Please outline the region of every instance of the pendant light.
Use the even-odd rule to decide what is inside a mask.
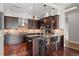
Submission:
[[[55,23],[54,19],[52,22]]]
[[[50,16],[54,17],[54,8],[51,8]],[[52,19],[51,17],[51,29],[53,29],[53,24],[55,23],[54,18]]]
[[[54,8],[52,8],[51,13],[50,17],[51,16],[54,16]],[[53,21],[52,19],[52,23],[55,23],[54,19]]]
[[[54,8],[52,8],[51,11],[50,16],[54,16]]]
[[[52,7],[50,15],[52,16],[57,15],[57,9],[53,8]]]
[[[33,20],[35,20],[35,6],[33,2]]]

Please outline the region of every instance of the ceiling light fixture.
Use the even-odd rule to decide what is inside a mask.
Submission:
[[[54,14],[54,9],[53,7],[50,13],[50,16],[53,16]]]
[[[35,6],[33,2],[33,20],[35,20]]]
[[[53,22],[54,23],[55,23],[54,19]]]
[[[64,11],[66,12],[76,9],[77,9],[77,7],[74,7],[70,8]]]
[[[46,4],[44,4],[44,10],[46,14]],[[44,18],[44,22],[46,22],[46,18]]]

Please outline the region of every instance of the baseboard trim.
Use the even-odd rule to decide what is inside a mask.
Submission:
[[[67,47],[72,49],[77,50],[79,51],[79,43],[74,41],[69,41],[69,45]]]

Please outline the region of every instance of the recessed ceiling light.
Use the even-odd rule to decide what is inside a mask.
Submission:
[[[70,8],[64,11],[66,12],[76,9],[77,9],[77,7],[74,7]]]

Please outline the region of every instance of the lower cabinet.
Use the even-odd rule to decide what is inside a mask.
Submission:
[[[51,48],[53,45],[51,45],[53,41],[50,41],[51,44],[47,45],[46,39],[45,41],[44,40],[38,39],[37,38],[29,38],[27,36],[26,41],[23,41],[26,42],[27,45],[26,50],[27,49],[28,52],[29,53],[29,56],[41,56],[41,55],[45,55],[47,52],[50,53],[50,51],[46,51],[52,48]],[[58,48],[58,50],[62,49],[64,47],[64,35],[60,36],[60,42],[59,42],[60,43],[57,48]],[[51,40],[54,39],[54,37],[52,39],[49,40]],[[51,51],[55,51],[55,50],[51,50]],[[47,46],[49,46],[48,49]],[[55,38],[56,40],[57,38]],[[54,47],[54,49],[56,48]],[[50,45],[51,45],[51,46]]]
[[[64,48],[64,36],[63,34],[60,38],[60,44],[61,48]]]
[[[39,56],[39,40],[37,39],[33,39],[33,56]]]

